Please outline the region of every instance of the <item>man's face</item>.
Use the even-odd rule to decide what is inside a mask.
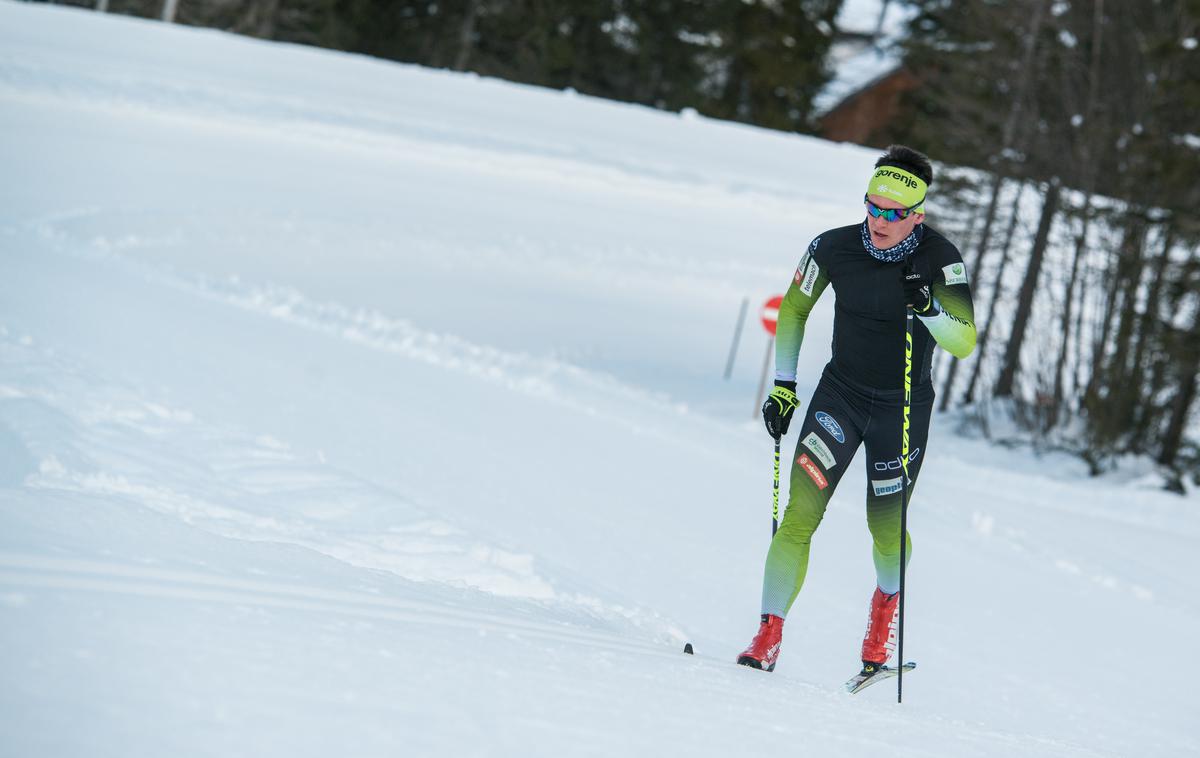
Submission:
[[[894,246],[906,238],[913,230],[916,225],[923,222],[926,214],[910,213],[905,219],[889,222],[882,218],[873,217],[868,212],[867,221],[872,242],[878,249],[887,249]],[[901,202],[879,195],[869,194],[868,198],[877,208],[890,209],[902,209],[906,207]]]

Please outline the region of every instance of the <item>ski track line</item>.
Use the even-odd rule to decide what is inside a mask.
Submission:
[[[560,643],[583,643],[595,648],[665,660],[685,666],[698,664],[729,675],[764,676],[760,673],[738,667],[732,662],[703,652],[688,657],[659,645],[624,640],[598,633],[500,617],[493,614],[452,610],[430,603],[379,598],[361,594],[270,582],[226,578],[175,570],[149,569],[83,560],[59,559],[13,553],[0,553],[0,584],[21,588],[119,594],[137,597],[217,603],[341,615],[383,621],[426,625],[435,624],[479,632],[482,624],[495,631],[524,635]],[[1101,756],[1107,754],[1058,738],[981,728],[982,724],[936,717],[930,727],[940,722],[964,735],[973,735],[967,744],[985,734],[987,745],[1005,741],[1017,751],[1029,740],[1080,756]],[[761,682],[775,691],[801,689],[843,708],[851,706],[840,684],[825,686],[777,672]],[[718,679],[706,679],[712,687],[718,685]]]
[[[685,405],[667,396],[625,383],[613,376],[585,369],[553,358],[540,358],[524,353],[513,353],[473,343],[459,337],[422,330],[405,320],[393,319],[374,311],[355,310],[336,303],[316,303],[293,289],[274,285],[251,287],[233,293],[203,281],[200,285],[174,284],[180,288],[222,303],[318,333],[324,334],[376,351],[398,355],[434,367],[460,372],[522,394],[561,405],[593,417],[603,417],[641,435],[655,437],[692,448],[693,454],[722,459],[720,453],[701,443],[705,435],[669,433],[670,424],[646,424],[645,415],[630,414],[627,409],[630,404],[658,415],[666,414],[708,427],[715,434],[728,432],[728,425],[688,410]],[[582,399],[590,395],[601,402]]]
[[[729,676],[762,676],[750,669],[736,666],[732,658],[723,658],[704,652],[692,655],[682,654],[682,639],[678,646],[619,637],[615,634],[588,630],[564,621],[557,624],[502,616],[496,613],[451,608],[436,602],[378,597],[366,594],[275,582],[242,579],[169,569],[154,569],[82,559],[65,559],[11,552],[0,552],[0,585],[16,588],[115,594],[146,598],[216,603],[345,616],[389,622],[449,627],[475,632],[482,629],[604,651],[661,660],[675,666],[712,668]],[[814,682],[778,673],[761,683],[788,691],[799,688],[831,699],[842,696],[841,685]],[[711,679],[714,684],[727,680]]]
[[[622,382],[614,376],[589,370],[552,358],[542,358],[473,343],[461,337],[421,329],[405,319],[394,318],[373,310],[349,307],[335,302],[316,302],[292,287],[270,284],[248,284],[235,277],[218,281],[206,276],[189,276],[151,266],[109,250],[61,250],[71,242],[56,226],[57,222],[100,215],[95,208],[49,215],[28,225],[35,233],[59,243],[60,251],[73,257],[113,266],[153,284],[163,286],[383,352],[393,353],[429,365],[459,371],[527,394],[548,398],[597,415],[600,410],[571,399],[578,393],[561,390],[557,385],[566,382],[628,402],[659,407],[681,407],[665,397]]]
[[[720,453],[701,443],[707,436],[669,431],[671,424],[646,424],[646,414],[630,414],[626,408],[631,405],[656,414],[689,419],[689,423],[700,424],[716,434],[728,433],[730,425],[687,409],[686,405],[666,395],[623,382],[613,375],[586,369],[558,359],[508,351],[474,343],[458,336],[421,329],[407,320],[390,317],[374,310],[349,307],[336,302],[316,302],[292,287],[271,284],[253,285],[236,279],[218,280],[204,276],[189,276],[145,264],[109,250],[81,250],[63,249],[70,243],[52,221],[96,214],[95,210],[59,213],[27,225],[35,232],[58,243],[59,253],[110,266],[159,285],[376,351],[397,355],[429,366],[459,372],[528,396],[568,407],[592,417],[602,417],[642,435],[654,437],[691,448],[694,454],[724,460]]]
[[[664,646],[584,629],[565,622],[560,625],[502,616],[484,611],[459,610],[432,602],[376,597],[367,594],[280,583],[221,577],[186,571],[147,568],[75,559],[61,559],[17,553],[0,553],[0,583],[21,587],[114,593],[145,597],[202,601],[347,615],[406,623],[438,624],[476,631],[484,627],[566,643],[584,642],[594,647],[654,657],[676,657]]]

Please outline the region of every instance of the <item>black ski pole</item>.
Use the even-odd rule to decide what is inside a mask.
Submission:
[[[779,437],[776,437],[774,447],[774,465],[773,488],[772,529],[772,538],[776,534],[778,526],[779,516],[779,492],[780,470],[780,447],[781,441]]]
[[[900,574],[897,635],[898,641],[897,703],[902,703],[902,678],[904,667],[903,645],[904,639],[906,555],[907,531],[909,435],[911,404],[911,388],[913,329],[913,310],[910,304],[906,309],[906,331],[905,360],[901,463],[902,467],[902,493],[900,528]]]

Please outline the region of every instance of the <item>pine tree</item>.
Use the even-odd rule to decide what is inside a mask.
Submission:
[[[708,14],[708,28],[719,42],[704,55],[703,65],[708,73],[701,111],[714,117],[747,122],[784,130],[806,129],[812,100],[829,77],[823,61],[832,41],[832,25],[841,5],[841,0],[744,0],[740,2],[713,3]]]

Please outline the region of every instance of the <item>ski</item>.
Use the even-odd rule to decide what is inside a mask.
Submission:
[[[882,666],[868,672],[866,668],[845,683],[845,688],[850,694],[854,694],[873,684],[898,675],[899,669]],[[903,664],[903,669],[906,673],[915,669],[916,663],[911,661]]]
[[[853,677],[844,684],[846,691],[851,694],[855,694],[871,685],[898,675],[899,670],[885,665],[877,668],[867,673],[865,666],[863,671]],[[695,655],[693,644],[689,642],[684,645],[683,652],[689,655]],[[913,671],[916,667],[916,663],[911,661],[902,665],[905,673]],[[760,668],[756,666],[748,666],[739,659],[738,665],[754,668]],[[766,671],[773,671],[773,666]]]

